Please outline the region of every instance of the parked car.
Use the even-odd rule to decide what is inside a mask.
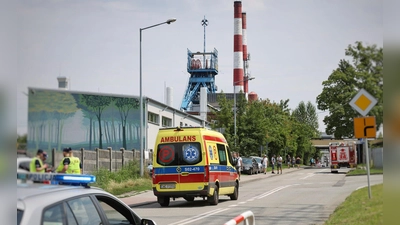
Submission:
[[[251,175],[258,172],[258,165],[257,161],[253,158],[247,157],[242,157],[243,169],[243,173],[247,173],[247,174]]]
[[[250,158],[254,158],[257,162],[258,166],[258,170],[257,173],[262,173],[264,172],[263,168],[262,163],[263,158],[256,156],[250,156]]]
[[[17,160],[17,173],[24,172],[29,172],[30,168],[30,163],[32,159],[33,158],[25,157],[18,157]]]

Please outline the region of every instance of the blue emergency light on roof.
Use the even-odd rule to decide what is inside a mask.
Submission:
[[[96,181],[96,177],[92,175],[87,175],[69,174],[65,174],[43,173],[17,173],[17,179],[25,181],[28,180],[40,182],[49,181],[53,184],[72,184],[86,186],[91,183],[97,182]]]

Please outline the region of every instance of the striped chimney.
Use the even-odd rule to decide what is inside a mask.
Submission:
[[[235,1],[234,4],[234,54],[233,75],[233,85],[235,89],[235,92],[238,93],[243,90],[243,50],[242,29],[242,5],[241,1]]]
[[[246,78],[247,74],[247,70],[246,66],[248,58],[246,57],[248,56],[247,49],[247,33],[246,16],[246,12],[243,12],[242,15],[242,35],[243,49],[244,73],[244,93],[248,93],[248,81]]]

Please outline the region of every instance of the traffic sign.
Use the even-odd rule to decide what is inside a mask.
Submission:
[[[377,101],[374,97],[365,90],[363,89],[361,89],[354,97],[350,102],[349,104],[358,112],[362,115],[365,116],[366,116],[371,109],[376,105]]]
[[[360,117],[354,118],[354,134],[355,138],[376,138],[376,128],[375,117],[371,116],[372,117]]]

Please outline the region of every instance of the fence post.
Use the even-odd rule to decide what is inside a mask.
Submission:
[[[84,148],[82,148],[80,149],[81,153],[81,160],[82,170],[82,174],[84,174],[84,160],[85,156],[84,158],[84,152],[85,152]]]
[[[99,148],[95,148],[96,156],[96,169],[98,172],[99,168]]]
[[[125,149],[124,148],[120,148],[120,150],[122,153],[122,159],[121,162],[122,160],[121,164],[122,162],[122,167],[124,167],[125,163]]]
[[[56,169],[57,168],[55,163],[56,163],[55,159],[56,161],[56,155],[55,157],[56,151],[56,150],[54,147],[52,150],[52,163],[54,168]]]
[[[113,153],[112,155],[112,147],[108,147],[107,150],[109,150],[109,157],[110,161],[109,165],[110,167],[110,172],[114,171],[113,170],[112,161],[113,163],[112,157]]]

